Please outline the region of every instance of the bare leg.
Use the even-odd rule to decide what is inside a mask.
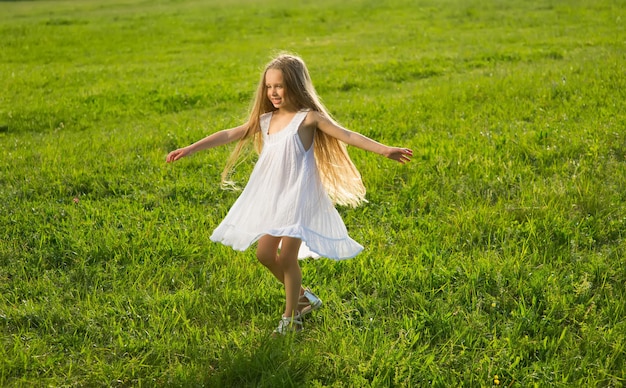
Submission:
[[[259,262],[269,269],[272,274],[282,283],[284,284],[284,274],[278,263],[278,248],[282,238],[269,235],[264,235],[259,239],[257,247],[256,255]]]
[[[302,286],[302,278],[297,256],[301,243],[300,239],[285,237],[277,237],[269,235],[264,235],[259,239],[256,253],[258,259],[279,281],[285,285],[286,299],[286,305],[285,316],[289,316],[299,309],[298,302],[304,293],[304,289]],[[294,303],[293,298],[294,289],[298,290]],[[282,240],[282,246],[279,254],[278,247]]]
[[[302,241],[297,238],[287,237],[283,237],[282,241],[282,245],[277,262],[283,272],[285,289],[286,301],[285,311],[283,316],[287,317],[291,317],[299,314],[299,308],[298,303],[302,289],[302,275],[298,260],[298,252]]]
[[[285,277],[284,270],[279,263],[278,247],[283,238],[269,235],[264,235],[259,239],[256,252],[257,258],[264,266],[268,268],[273,275],[282,283],[285,284]],[[300,287],[300,295],[304,294],[304,288]],[[295,253],[297,261],[297,255],[299,248],[299,243]],[[285,248],[285,241],[283,241],[283,251]]]

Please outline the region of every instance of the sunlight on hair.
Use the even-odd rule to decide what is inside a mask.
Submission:
[[[269,69],[278,69],[282,71],[287,92],[289,96],[294,102],[298,109],[307,109],[318,112],[333,122],[335,122],[321,101],[315,90],[305,63],[300,57],[284,52],[276,57],[267,64],[261,76],[248,118],[246,133],[238,143],[228,160],[222,175],[222,186],[229,187],[233,186],[229,179],[232,170],[238,165],[240,157],[252,140],[258,153],[262,149],[263,143],[260,131],[260,115],[276,110],[267,97],[266,90],[265,75]],[[365,189],[358,171],[349,156],[345,144],[317,129],[315,133],[314,152],[322,183],[333,203],[338,205],[356,207],[365,201]]]

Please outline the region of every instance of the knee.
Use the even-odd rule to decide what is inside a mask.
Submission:
[[[267,267],[269,267],[273,265],[277,260],[276,253],[273,253],[265,251],[261,251],[257,250],[256,255],[257,258],[260,263]]]

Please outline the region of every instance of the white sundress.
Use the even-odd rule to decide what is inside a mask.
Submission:
[[[279,132],[268,134],[272,112],[262,114],[260,122],[264,145],[246,186],[224,219],[214,231],[210,239],[231,247],[236,250],[244,251],[264,235],[295,237],[301,239],[302,243],[298,255],[298,259],[324,257],[337,260],[352,258],[362,251],[363,247],[348,236],[346,227],[323,186],[319,176],[312,146],[306,151],[297,131],[309,111],[304,110],[296,113],[290,123]]]

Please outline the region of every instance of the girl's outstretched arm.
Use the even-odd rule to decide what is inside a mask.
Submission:
[[[317,128],[327,134],[347,144],[382,155],[390,159],[395,160],[403,164],[410,161],[413,154],[412,150],[408,148],[390,147],[375,141],[363,135],[340,126],[318,112],[310,112],[313,120],[315,120]]]
[[[244,136],[247,127],[245,124],[237,127],[223,130],[214,133],[186,147],[175,150],[168,154],[166,160],[168,163],[176,161],[186,156],[188,156],[196,152],[207,149],[230,143],[240,139]]]

